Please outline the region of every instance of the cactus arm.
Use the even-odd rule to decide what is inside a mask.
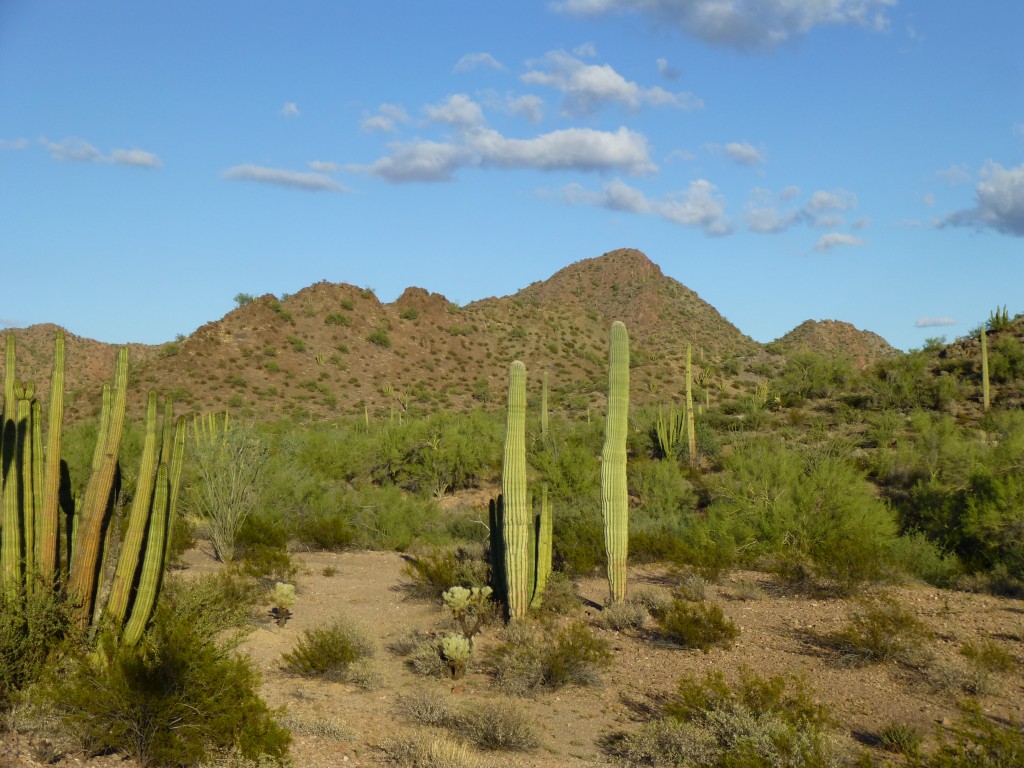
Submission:
[[[17,426],[14,418],[5,419],[3,433],[4,454],[3,471],[3,511],[2,544],[0,548],[0,570],[2,574],[3,592],[6,598],[13,599],[21,589],[22,577],[22,562],[21,511],[18,495],[18,463],[16,459],[17,437]]]
[[[606,437],[602,453],[601,472],[601,492],[610,597],[613,604],[624,603],[626,591],[626,566],[628,551],[628,495],[626,481],[626,447],[629,395],[629,352],[627,331],[622,321],[615,321],[612,326],[610,342],[608,415],[606,423]]]
[[[695,426],[693,396],[692,355],[692,347],[688,342],[686,354],[686,421],[689,456],[689,462],[691,470],[696,471],[697,467],[697,454],[695,434]]]
[[[552,567],[552,539],[553,527],[550,501],[548,495],[548,487],[546,483],[542,485],[540,513],[538,519],[536,553],[536,575],[532,601],[530,607],[536,609],[542,605],[542,599]]]
[[[147,408],[146,429],[137,484],[129,515],[127,528],[121,547],[106,608],[106,615],[112,627],[120,627],[124,619],[139,563],[153,500],[154,477],[157,466],[157,392],[150,391],[148,399]]]
[[[86,491],[72,555],[69,589],[71,594],[80,604],[79,623],[84,626],[91,614],[97,583],[97,574],[104,529],[108,515],[110,497],[114,482],[123,427],[127,395],[128,361],[127,348],[122,348],[118,354],[113,388],[108,398],[105,387],[104,405],[110,404],[101,418],[101,429],[94,454],[93,469]]]
[[[15,353],[16,349],[14,334],[9,332],[6,337],[5,365],[3,422],[14,420],[16,413],[16,399],[15,395],[16,379],[16,357]]]
[[[180,494],[182,470],[183,469],[186,437],[185,419],[181,415],[174,424],[173,437],[168,451],[164,454],[168,457],[169,465],[168,478],[170,486],[169,490],[170,494],[167,525],[167,532],[165,537],[164,562],[169,562],[174,530],[174,522],[177,512],[177,507]],[[171,434],[170,423],[173,419],[173,411],[170,399],[168,399],[165,415],[164,435]],[[161,463],[165,460],[162,456]]]
[[[140,576],[136,599],[122,635],[122,642],[130,647],[138,643],[152,614],[164,564],[165,543],[167,532],[170,493],[167,463],[162,463],[157,472],[152,500],[152,513],[150,517],[146,545],[146,551]]]
[[[525,443],[525,390],[526,368],[522,362],[516,361],[510,365],[507,425],[504,453],[502,483],[504,514],[503,535],[509,618],[515,620],[525,617],[528,607],[529,534],[532,520],[527,498]]]

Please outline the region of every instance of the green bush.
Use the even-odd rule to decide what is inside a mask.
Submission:
[[[839,652],[844,663],[855,664],[882,662],[914,663],[918,659],[929,634],[925,626],[908,610],[891,597],[879,596],[860,601],[860,607],[852,611],[847,625],[838,631],[824,637]]]
[[[373,655],[373,646],[363,631],[342,618],[337,618],[328,625],[310,630],[305,630],[292,649],[282,655],[285,671],[304,677],[349,680],[350,669],[354,663],[367,659]]]
[[[433,600],[440,600],[443,594],[453,586],[469,588],[487,586],[487,565],[467,549],[458,548],[453,551],[447,551],[407,558],[403,568],[403,575],[410,579],[408,589],[414,596]]]
[[[379,327],[372,330],[367,337],[367,341],[377,346],[384,348],[390,348],[392,343],[387,328]]]
[[[503,642],[492,649],[489,661],[498,688],[507,693],[518,695],[529,695],[541,689],[555,689],[568,685],[594,685],[598,680],[600,671],[611,663],[612,655],[607,642],[593,635],[582,622],[574,622],[559,630],[549,629],[545,631],[522,622],[508,626]]]
[[[908,763],[909,768],[1007,768],[1024,764],[1024,730],[1019,723],[1003,723],[983,714],[976,703],[964,704],[961,721],[953,727],[951,739],[940,732],[941,744],[928,755],[916,755]]]
[[[733,622],[725,617],[720,606],[714,603],[692,602],[675,599],[666,610],[660,611],[654,615],[659,635],[668,641],[686,648],[695,648],[706,652],[713,647],[729,647],[739,634],[739,630]]]
[[[57,651],[68,639],[76,636],[67,604],[54,593],[40,588],[29,595],[22,591],[8,595],[0,594],[0,712],[6,711],[17,693],[40,678]]]
[[[192,765],[233,751],[250,760],[264,755],[279,761],[285,759],[290,738],[258,695],[259,675],[249,658],[234,654],[210,632],[210,620],[202,618],[202,609],[165,593],[144,643],[136,648],[118,647],[110,637],[103,637],[98,650],[70,661],[67,669],[49,684],[42,696],[62,723],[69,737],[77,739],[85,752],[91,755],[114,751],[134,757],[146,768]]]

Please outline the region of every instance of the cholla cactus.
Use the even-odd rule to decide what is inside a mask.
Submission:
[[[461,634],[451,633],[444,636],[441,641],[441,651],[451,671],[453,679],[459,679],[464,676],[472,655],[472,646],[470,640]]]
[[[281,582],[277,582],[272,593],[271,600],[273,605],[271,609],[271,613],[279,626],[284,626],[292,614],[291,608],[295,603],[295,586],[291,584]]]
[[[487,586],[481,588],[475,587],[467,589],[461,586],[454,586],[442,595],[442,599],[445,605],[451,612],[467,642],[471,642],[473,637],[479,632],[486,617],[487,604],[492,591],[491,587]]]

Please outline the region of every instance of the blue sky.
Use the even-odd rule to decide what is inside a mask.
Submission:
[[[755,339],[769,342],[807,319],[845,319],[908,350],[930,337],[964,335],[1000,304],[1020,313],[1024,262],[1024,5],[1016,0],[969,3],[928,0],[556,0],[552,2],[309,2],[0,0],[0,327],[55,321],[77,334],[111,342],[166,342],[228,312],[237,293],[290,293],[321,279],[372,287],[387,302],[415,284],[459,302],[510,294],[572,262],[621,247],[637,247]]]

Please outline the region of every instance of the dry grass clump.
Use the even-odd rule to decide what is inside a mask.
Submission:
[[[483,750],[496,751],[524,751],[536,747],[539,743],[536,731],[517,705],[508,700],[496,699],[455,705],[447,695],[425,690],[421,690],[400,698],[397,706],[399,714],[419,724],[442,728]]]
[[[1000,686],[999,677],[1016,671],[1016,661],[1013,655],[990,639],[976,643],[966,642],[959,648],[960,659],[933,665],[928,668],[925,674],[928,683],[934,691],[956,694],[963,693],[974,696],[985,696],[996,692]]]
[[[596,619],[596,623],[603,628],[615,631],[637,630],[643,627],[650,614],[644,606],[635,602],[627,601],[622,603],[605,606]]]
[[[444,733],[424,733],[415,735],[387,739],[378,746],[384,763],[402,768],[486,768],[489,764],[471,751],[465,743]]]

